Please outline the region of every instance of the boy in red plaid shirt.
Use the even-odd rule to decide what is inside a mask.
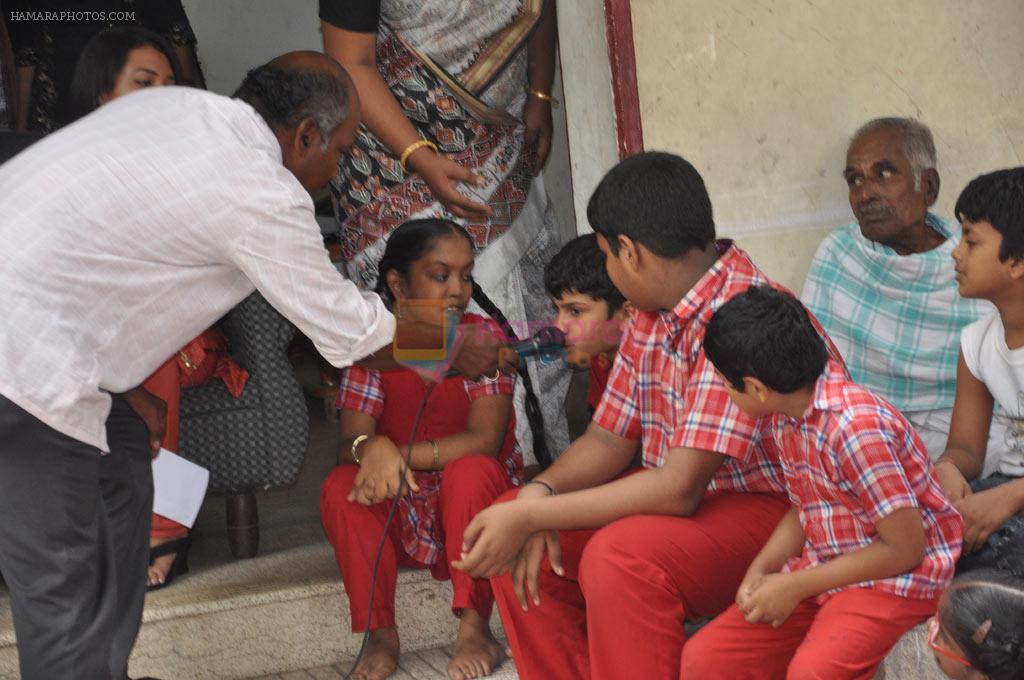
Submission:
[[[454,565],[475,575],[496,576],[491,581],[521,679],[638,678],[675,678],[685,637],[684,619],[717,615],[728,606],[748,566],[788,508],[780,468],[754,446],[757,421],[734,406],[701,349],[705,325],[716,308],[750,286],[769,283],[744,252],[728,241],[716,240],[710,200],[699,173],[686,160],[667,153],[643,153],[623,161],[606,175],[590,200],[588,212],[612,282],[636,308],[622,340],[607,386],[588,430],[532,482],[476,516],[464,534],[464,557]],[[643,469],[625,473],[639,451]]]
[[[802,305],[793,297],[767,287],[755,287],[725,303],[710,320],[704,339],[704,353],[724,379],[730,398],[745,412],[759,419],[759,448],[781,461],[792,506],[747,571],[733,605],[693,638],[682,654],[680,678],[727,678],[731,680],[789,678],[871,679],[886,653],[902,634],[934,613],[938,600],[952,576],[962,541],[963,523],[942,492],[924,446],[915,431],[894,406],[850,381],[842,367],[828,360],[825,345]]]

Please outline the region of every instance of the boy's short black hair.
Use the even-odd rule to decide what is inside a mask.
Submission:
[[[777,393],[788,394],[812,385],[824,371],[827,359],[827,349],[824,341],[812,323],[809,314],[800,302],[792,296],[764,285],[753,287],[730,299],[715,312],[706,329],[703,347],[707,358],[735,389],[744,390],[744,377],[755,377]]]
[[[968,221],[972,222],[987,221],[1002,235],[1002,242],[999,253],[1000,262],[1010,258],[1024,259],[1024,167],[1017,167],[981,175],[970,182],[959,196],[955,206],[955,214],[961,222]]]
[[[592,228],[607,239],[612,253],[618,253],[617,237],[621,234],[644,246],[659,257],[675,258],[692,249],[703,249],[716,238],[710,199],[700,174],[688,161],[676,155],[663,152],[644,152],[625,159],[609,171],[598,185],[588,203],[587,216]]]
[[[597,244],[596,234],[586,234],[570,241],[559,250],[545,267],[544,282],[548,295],[556,299],[568,292],[588,295],[596,300],[603,300],[607,303],[609,316],[625,303],[625,298],[610,279],[605,266],[606,257]]]

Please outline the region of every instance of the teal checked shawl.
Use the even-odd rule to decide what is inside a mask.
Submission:
[[[816,254],[802,292],[801,299],[815,315],[842,353],[854,381],[891,401],[903,413],[951,408],[954,400],[956,371],[961,329],[992,309],[990,303],[960,298],[951,254],[962,234],[958,223],[928,212],[925,223],[947,238],[939,247],[927,252],[901,256],[890,248],[865,239],[856,221],[839,228],[824,239]]]

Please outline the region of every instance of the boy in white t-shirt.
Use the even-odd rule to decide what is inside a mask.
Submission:
[[[969,325],[962,331],[955,400],[947,448],[935,465],[939,482],[965,521],[964,548],[958,571],[984,567],[997,567],[1024,578],[1024,385],[1024,166],[979,176],[966,187],[957,201],[955,212],[963,227],[963,238],[952,254],[961,296],[990,300],[998,311]],[[994,403],[999,407],[994,417],[1006,425],[997,475],[979,480]]]

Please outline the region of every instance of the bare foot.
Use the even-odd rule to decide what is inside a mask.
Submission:
[[[371,631],[365,652],[353,672],[352,677],[356,680],[383,680],[396,672],[400,648],[399,638],[396,626]]]
[[[162,584],[165,580],[172,567],[177,553],[170,553],[158,557],[154,559],[152,564],[148,567],[147,578],[147,587],[151,587]],[[188,534],[182,534],[184,535],[167,538],[150,538],[150,546],[151,549],[168,542],[182,538]]]
[[[493,668],[502,661],[505,655],[502,646],[494,638],[489,627],[489,622],[483,619],[474,609],[464,609],[461,615],[454,656],[447,668],[448,677],[452,680],[467,680],[484,677],[490,674]]]

